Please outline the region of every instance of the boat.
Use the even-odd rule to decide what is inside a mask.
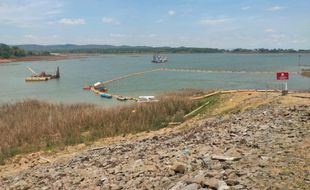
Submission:
[[[154,54],[153,57],[152,62],[157,64],[158,63],[166,63],[168,61],[167,57],[163,56],[161,56],[158,54]]]
[[[85,86],[84,85],[83,90],[91,90],[92,86]]]
[[[111,99],[112,97],[112,95],[111,94],[103,93],[99,93],[100,96],[106,98]]]
[[[140,96],[137,98],[142,99],[146,99],[151,100],[155,98],[155,96]]]
[[[25,81],[46,81],[52,79],[59,79],[60,77],[59,67],[58,66],[55,74],[49,74],[43,71],[38,74],[32,69],[29,67],[27,67],[28,69],[29,70],[34,74],[30,77],[25,78]]]
[[[127,97],[119,96],[117,96],[116,99],[120,101],[127,101],[129,99]]]
[[[155,99],[155,96],[139,96],[137,102],[141,103],[146,102],[157,102],[160,100]]]
[[[100,82],[98,82],[93,85],[93,86],[96,91],[102,92],[106,92],[109,90]]]
[[[94,87],[94,89],[100,92],[107,92],[109,90],[107,88],[103,87]]]

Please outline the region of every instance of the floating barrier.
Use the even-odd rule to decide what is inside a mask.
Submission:
[[[276,72],[264,71],[244,71],[214,70],[193,69],[179,68],[157,68],[159,69],[155,69],[144,71],[133,73],[121,76],[116,78],[101,82],[97,82],[95,85],[99,86],[100,85],[105,85],[111,83],[115,81],[122,80],[131,77],[148,73],[156,72],[161,71],[185,72],[197,72],[202,73],[200,72],[211,73],[236,73],[243,74],[247,73],[254,74],[273,74]],[[281,91],[277,89],[275,90],[266,90],[246,89],[241,89],[239,90],[238,90],[219,91],[199,97],[192,97],[191,100],[196,100],[200,99],[220,93],[227,93],[246,92],[256,92],[254,91],[261,92],[277,92]],[[139,101],[140,99],[141,98],[125,97],[120,95],[116,95],[110,94],[112,97],[116,97],[119,101],[132,100]],[[90,90],[97,94],[103,93],[93,88],[95,87],[91,85]],[[290,72],[290,74],[299,74],[299,72]],[[85,88],[85,87],[83,89],[87,90]]]

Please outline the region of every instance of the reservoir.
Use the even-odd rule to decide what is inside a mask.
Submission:
[[[298,74],[302,67],[298,64],[307,65],[310,69],[310,54],[302,54],[298,62],[298,54],[221,54],[164,54],[168,59],[167,63],[159,64],[151,63],[152,58],[152,54],[124,55],[104,55],[92,56],[79,59],[52,61],[19,62],[13,63],[0,64],[0,104],[28,99],[37,99],[51,102],[72,103],[91,103],[99,105],[108,106],[118,104],[116,100],[109,100],[82,89],[86,85],[91,85],[99,81],[105,81],[132,73],[150,70],[160,68],[164,68],[164,70],[134,76],[107,84],[110,93],[136,97],[143,95],[158,95],[162,93],[182,89],[254,89],[281,89],[283,81],[276,81],[276,72],[285,71],[290,72],[289,80],[287,81],[289,90],[310,90],[310,78],[304,77]],[[31,75],[27,67],[27,65],[37,72],[44,71],[49,72],[54,72],[59,65],[61,75],[61,79],[41,82],[25,82],[25,78]]]

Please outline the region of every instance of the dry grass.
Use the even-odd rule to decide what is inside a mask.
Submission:
[[[306,77],[310,77],[310,69],[302,69],[301,74],[301,75]]]
[[[184,115],[196,107],[197,103],[191,101],[182,94],[176,94],[160,98],[159,102],[155,103],[137,104],[129,106],[120,107],[105,109],[99,108],[93,105],[79,104],[73,105],[55,104],[51,104],[34,100],[28,100],[12,104],[7,104],[0,106],[0,163],[5,159],[20,153],[32,152],[42,149],[50,149],[79,143],[90,142],[103,137],[108,137],[125,134],[158,129],[165,127],[172,121],[182,121]]]

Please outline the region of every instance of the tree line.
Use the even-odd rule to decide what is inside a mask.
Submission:
[[[12,47],[5,44],[0,44],[0,58],[7,58],[22,57],[26,56],[26,54],[25,50],[21,49],[16,46],[12,46]]]
[[[206,48],[188,47],[161,47],[139,46],[123,46],[101,45],[78,45],[69,44],[65,45],[49,45],[45,46],[37,45],[22,45],[18,47],[35,52],[39,52],[46,51],[58,53],[88,53],[111,54],[134,53],[140,54],[138,53],[310,53],[310,49],[306,50],[301,49],[297,50],[293,49],[268,49],[264,48],[250,49],[239,48],[233,49]]]
[[[110,54],[135,53],[135,54],[144,53],[249,53],[247,54],[256,53],[310,53],[310,49],[306,50],[301,49],[297,50],[293,49],[268,49],[264,48],[252,49],[246,49],[242,48],[230,49],[207,48],[187,47],[160,47],[138,46],[123,46],[101,45],[74,45],[70,44],[64,45],[49,45],[45,46],[39,45],[29,45],[9,46],[5,44],[0,44],[0,58],[10,58],[27,56],[32,55],[50,55],[50,52],[57,53],[87,53]]]
[[[27,51],[22,48],[21,48],[17,46],[11,46],[1,43],[0,44],[0,58],[8,59],[11,58],[16,58],[28,56],[37,55],[49,55],[51,54],[47,51],[33,52],[35,51]]]

